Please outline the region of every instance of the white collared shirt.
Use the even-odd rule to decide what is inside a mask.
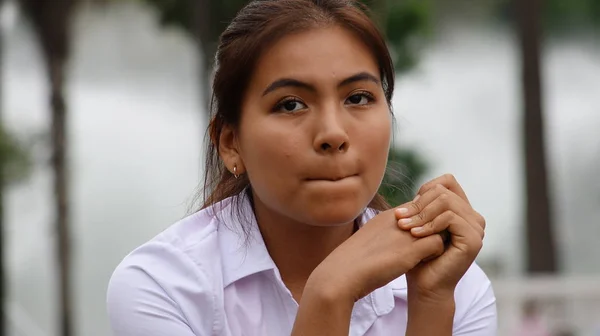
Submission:
[[[108,311],[114,336],[279,336],[290,335],[297,311],[298,305],[282,281],[278,270],[267,250],[253,215],[250,204],[245,197],[231,198],[188,217],[175,224],[147,243],[136,249],[122,261],[113,274],[108,287]],[[350,325],[350,336],[399,336],[405,334],[407,319],[407,283],[403,276],[376,290],[357,302],[353,309]],[[496,312],[495,299],[490,282],[481,269],[474,263],[457,286],[455,293],[454,335],[471,336],[496,336]],[[247,221],[248,240],[239,228],[239,214]],[[234,210],[233,200],[238,200],[242,211]],[[364,216],[366,222],[373,214]],[[435,324],[435,315],[430,320]]]

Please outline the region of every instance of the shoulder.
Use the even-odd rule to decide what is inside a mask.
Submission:
[[[171,318],[180,321],[182,325],[197,331],[210,329],[216,313],[216,306],[219,300],[219,294],[222,290],[222,277],[220,263],[220,251],[218,243],[219,212],[225,209],[216,209],[212,206],[179,221],[148,242],[135,249],[121,261],[113,273],[109,282],[107,294],[107,305],[112,327],[116,335],[128,334],[131,324],[140,325],[149,321],[148,328],[156,321],[165,321]],[[194,321],[188,320],[188,316],[194,316]]]
[[[122,276],[131,273],[131,269],[140,269],[151,273],[163,271],[167,269],[172,271],[181,268],[193,269],[204,272],[205,263],[216,259],[214,247],[217,241],[216,237],[218,226],[218,220],[212,208],[206,208],[175,223],[152,239],[135,249],[122,260],[113,273],[113,278]],[[169,274],[170,280],[174,280],[174,274]]]

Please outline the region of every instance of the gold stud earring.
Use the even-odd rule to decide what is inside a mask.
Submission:
[[[237,165],[234,165],[233,170],[233,174],[236,179],[240,178],[239,177],[239,175],[237,173]]]

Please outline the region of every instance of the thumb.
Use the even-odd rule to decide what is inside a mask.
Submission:
[[[426,259],[430,259],[438,257],[444,253],[445,249],[445,245],[442,236],[438,234],[434,234],[417,240],[413,244],[413,249],[416,261],[415,265]]]

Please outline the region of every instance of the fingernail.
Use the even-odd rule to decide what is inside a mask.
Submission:
[[[403,225],[407,225],[411,223],[413,221],[412,218],[404,218],[399,220],[399,224]]]
[[[396,210],[396,213],[400,215],[404,215],[408,213],[409,211],[409,209],[407,208],[400,208]]]
[[[415,198],[414,197],[413,202],[415,202],[421,197],[418,193]]]
[[[412,228],[411,231],[413,233],[419,233],[423,231],[424,230],[423,227],[414,227],[416,228]]]

